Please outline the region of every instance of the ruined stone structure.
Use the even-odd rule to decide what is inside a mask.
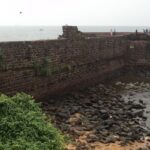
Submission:
[[[30,41],[22,42],[0,42],[0,92],[11,95],[17,92],[25,92],[32,95],[36,98],[40,99],[52,95],[57,95],[77,87],[85,86],[97,83],[97,82],[119,75],[125,67],[132,67],[142,65],[146,66],[150,65],[150,42],[149,37],[141,34],[132,36],[121,36],[123,35],[118,36],[96,37],[90,36],[89,37],[90,33],[83,33],[78,31],[77,27],[64,26],[63,29],[63,35],[57,40]]]

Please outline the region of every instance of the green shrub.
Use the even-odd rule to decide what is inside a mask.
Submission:
[[[5,95],[1,95],[0,98],[0,150],[63,150],[65,146],[65,142],[64,137],[56,128],[54,128],[46,116],[43,114],[39,104],[34,102],[33,98],[30,96],[26,94],[22,93],[19,93],[12,97],[10,97]]]

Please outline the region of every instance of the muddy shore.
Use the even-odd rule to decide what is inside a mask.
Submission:
[[[61,131],[69,136],[72,142],[68,146],[68,150],[101,150],[105,149],[110,150],[137,150],[141,148],[150,149],[150,127],[150,91],[150,84],[139,81],[133,82],[115,81],[113,84],[107,85],[100,84],[96,86],[86,89],[70,93],[64,97],[56,99],[50,99],[48,103],[43,103],[43,108],[46,113],[51,116],[53,122]]]

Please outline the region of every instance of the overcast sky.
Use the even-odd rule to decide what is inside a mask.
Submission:
[[[73,25],[120,25],[127,26],[125,25],[140,26],[150,26],[150,0],[0,0],[0,25],[62,25],[66,24]]]

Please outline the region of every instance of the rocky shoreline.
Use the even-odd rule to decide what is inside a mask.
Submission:
[[[130,100],[126,101],[122,95],[119,94],[117,89],[121,85],[117,83],[117,88],[110,85],[106,85],[100,84],[94,87],[90,87],[90,88],[74,92],[64,97],[56,99],[51,99],[48,103],[44,103],[43,106],[44,111],[51,116],[53,123],[63,132],[71,137],[74,142],[77,150],[85,149],[86,150],[94,149],[93,144],[98,141],[105,144],[118,142],[118,140],[121,145],[125,145],[136,141],[140,142],[145,140],[146,137],[149,142],[150,132],[146,126],[146,122],[147,118],[144,114],[144,109],[146,108],[145,104],[141,99],[137,102]]]

